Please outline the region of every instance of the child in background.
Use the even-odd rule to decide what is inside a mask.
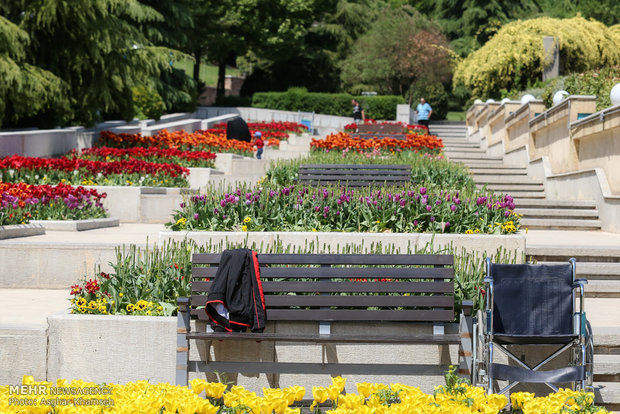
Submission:
[[[264,142],[262,139],[262,135],[261,132],[257,131],[254,134],[255,140],[253,146],[257,147],[256,159],[261,159],[261,156],[263,152]]]

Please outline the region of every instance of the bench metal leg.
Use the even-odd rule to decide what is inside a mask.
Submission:
[[[182,311],[180,306],[177,317],[177,331],[176,364],[176,385],[187,386],[188,384],[188,374],[189,352],[189,342],[186,334],[190,332],[190,315],[186,307]]]

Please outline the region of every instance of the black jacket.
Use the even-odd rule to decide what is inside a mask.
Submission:
[[[215,278],[207,296],[206,313],[214,324],[228,331],[245,331],[246,328],[250,328],[252,332],[263,332],[266,320],[266,313],[262,285],[260,279],[259,263],[255,252],[248,249],[238,249],[234,250],[225,250],[222,254]],[[219,302],[228,308],[229,315],[228,319],[217,312],[216,307]]]

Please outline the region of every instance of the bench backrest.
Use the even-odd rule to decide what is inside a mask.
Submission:
[[[357,126],[358,133],[370,133],[393,134],[403,134],[403,126],[396,124],[387,124],[383,125],[379,124],[361,124]]]
[[[260,275],[264,292],[268,321],[405,321],[450,322],[454,320],[454,272],[452,255],[350,254],[257,254],[260,265]],[[221,254],[194,254],[192,258],[192,290],[190,304],[192,317],[204,320],[208,319],[204,310],[207,294],[217,270]]]
[[[395,185],[407,183],[411,180],[411,167],[407,165],[388,165],[370,164],[366,165],[344,164],[307,164],[299,166],[299,181],[311,185],[339,183],[351,187],[358,187],[367,186],[372,184],[379,185]]]

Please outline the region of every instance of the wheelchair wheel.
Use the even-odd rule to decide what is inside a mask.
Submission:
[[[594,346],[592,330],[591,326],[589,321],[586,321],[586,328],[585,359],[586,381],[586,390],[591,391],[593,390],[593,365]]]
[[[481,386],[486,388],[487,384],[488,360],[488,351],[485,340],[485,327],[484,312],[478,309],[474,323],[474,335],[472,338],[472,349],[473,353],[472,360],[471,383],[475,386]]]

